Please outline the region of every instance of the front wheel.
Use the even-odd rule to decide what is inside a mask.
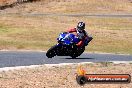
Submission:
[[[85,48],[86,47],[82,47],[74,49],[72,54],[70,55],[73,59],[79,56],[84,52]]]
[[[56,56],[57,45],[52,46],[47,52],[46,55],[48,58],[52,58],[52,57]]]

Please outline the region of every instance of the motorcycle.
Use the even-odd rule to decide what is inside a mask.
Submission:
[[[87,39],[85,39],[84,45],[81,47],[77,47],[76,45],[79,41],[78,37],[73,34],[74,33],[62,32],[64,33],[60,33],[58,39],[57,37],[58,44],[57,44],[53,46],[47,51],[46,56],[49,58],[51,58],[55,56],[72,56],[70,57],[75,58],[79,56],[84,52],[85,48],[85,46],[87,46],[89,42],[94,38],[90,37]]]

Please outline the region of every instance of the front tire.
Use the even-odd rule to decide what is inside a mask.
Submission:
[[[47,52],[46,55],[48,58],[52,58],[52,57],[56,56],[57,45],[52,46]]]

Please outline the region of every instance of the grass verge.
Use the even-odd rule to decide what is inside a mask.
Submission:
[[[0,72],[0,87],[3,88],[26,88],[24,87],[33,88],[63,88],[61,87],[70,88],[81,88],[79,87],[88,88],[107,88],[105,87],[114,88],[122,88],[120,87],[127,88],[131,88],[132,84],[132,83],[126,84],[90,84],[86,84],[83,86],[78,85],[76,81],[76,73],[78,73],[77,70],[79,66],[80,65],[75,64],[73,65],[55,66],[46,66],[44,65],[39,67],[31,68],[26,68],[15,70],[4,71]],[[120,73],[124,74],[128,74],[132,75],[132,64],[122,64],[104,63],[93,63],[89,64],[82,64],[83,69],[85,69],[88,75],[89,74],[120,74]]]
[[[19,15],[15,14],[17,15],[1,15],[0,28],[0,49],[28,49],[33,50],[31,49],[38,50],[46,50],[52,46],[53,45],[57,43],[56,40],[60,32],[66,31],[68,29],[76,26],[77,22],[81,20],[85,22],[86,22],[86,31],[93,36],[94,39],[93,40],[86,49],[86,51],[95,52],[99,52],[118,53],[123,53],[132,54],[132,45],[131,47],[132,41],[132,18],[101,18],[95,17],[97,18],[91,17],[78,17],[58,16],[25,16]]]

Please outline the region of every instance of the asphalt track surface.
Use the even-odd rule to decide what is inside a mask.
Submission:
[[[104,62],[119,61],[132,61],[132,55],[124,55],[108,54],[100,54],[92,53],[94,54],[90,53],[83,53],[82,55],[75,59],[70,58],[72,57],[66,56],[56,56],[52,58],[48,58],[47,59],[46,54],[45,52],[31,51],[0,51],[0,68],[7,67],[23,66],[38,65],[49,64],[53,64],[68,63],[74,63],[89,62]]]
[[[27,52],[21,51],[0,51],[0,68],[7,67],[23,66],[38,65],[47,64],[51,64],[68,63],[72,63],[89,62],[103,62],[120,61],[132,61],[132,55],[121,55],[111,54],[107,54],[85,53],[83,54],[79,57],[75,59],[70,58],[72,57],[62,56],[57,56],[53,58],[47,58],[45,54],[45,52],[41,52],[33,51],[29,52],[25,51]],[[114,17],[118,18],[116,17],[128,18],[132,18],[132,14],[57,14],[41,13],[32,14],[30,13],[22,13],[24,14],[20,14],[18,15],[31,16],[60,16],[83,17],[83,16],[90,17]],[[16,13],[0,13],[0,15],[13,15]]]

